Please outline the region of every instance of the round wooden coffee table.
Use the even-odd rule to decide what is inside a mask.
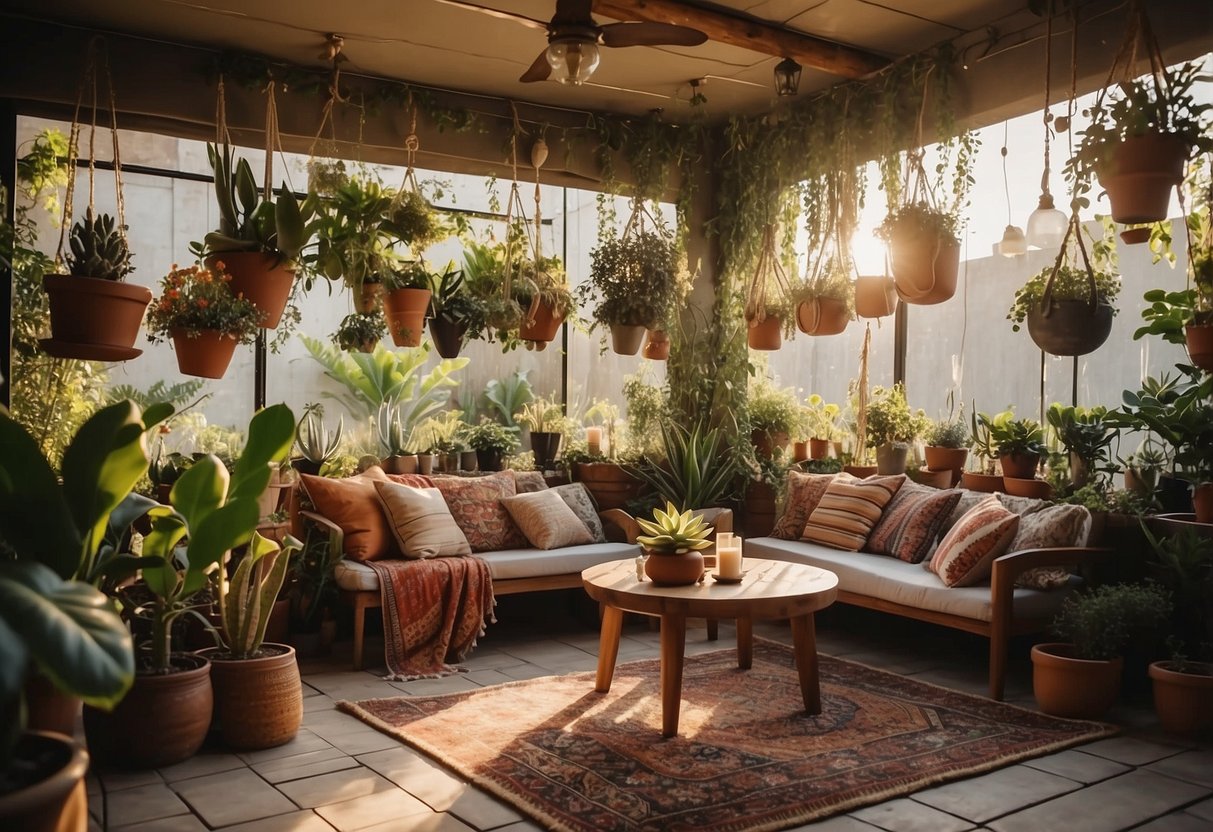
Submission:
[[[738,666],[746,670],[752,665],[752,620],[790,618],[792,628],[794,652],[804,704],[809,714],[820,714],[821,707],[813,613],[832,604],[837,597],[837,578],[833,573],[810,566],[770,560],[747,558],[744,562],[746,572],[741,583],[720,583],[707,576],[702,583],[679,587],[658,587],[650,581],[637,582],[634,560],[607,562],[582,571],[582,580],[587,593],[603,606],[596,688],[600,692],[609,692],[617,657],[624,611],[661,617],[660,674],[663,737],[676,736],[679,718],[687,618],[736,619]]]

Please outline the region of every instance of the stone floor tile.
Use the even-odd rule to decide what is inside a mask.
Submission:
[[[500,672],[511,679],[516,680],[521,680],[545,677],[552,674],[544,669],[531,664],[523,664],[515,667],[509,667],[501,668]]]
[[[445,811],[472,827],[478,829],[493,829],[524,819],[516,810],[482,791],[469,785],[449,806],[443,807]]]
[[[1134,832],[1209,832],[1210,827],[1209,821],[1185,812],[1172,812],[1145,824],[1134,828]]]
[[[523,820],[495,830],[495,832],[545,832],[544,828],[534,822],[527,820]]]
[[[496,649],[488,648],[477,648],[467,659],[459,664],[470,671],[481,670],[492,670],[510,666],[515,666],[524,662],[520,659]]]
[[[850,816],[892,832],[959,832],[972,829],[975,824],[910,799],[895,799],[852,812]]]
[[[1069,832],[1104,832],[1111,830],[1127,829],[1180,807],[1201,797],[1206,791],[1195,785],[1143,770],[1136,770],[1009,815],[988,824],[996,832],[1038,832],[1043,829],[1063,829]]]
[[[1213,751],[1188,751],[1161,760],[1146,767],[1147,770],[1203,786],[1213,790]]]
[[[222,772],[245,767],[244,761],[234,754],[224,753],[203,752],[179,764],[159,769],[159,773],[166,782],[172,783],[176,781]]]
[[[1213,798],[1210,798],[1194,805],[1187,807],[1186,811],[1213,824]]]
[[[330,747],[326,749],[263,762],[252,766],[253,770],[271,784],[275,784],[358,766],[357,760],[335,748]]]
[[[335,708],[335,700],[331,697],[325,694],[317,693],[315,696],[306,697],[303,701],[303,707],[304,713],[329,710]]]
[[[418,696],[427,696],[475,690],[480,687],[477,683],[469,679],[467,674],[459,673],[436,679],[421,679],[408,682],[401,682],[393,683],[393,695],[398,696],[402,692]]]
[[[401,829],[411,828],[411,816],[433,814],[431,807],[400,789],[390,789],[348,800],[316,807],[315,811],[339,832],[352,832],[383,823],[397,818]]]
[[[1079,788],[1080,783],[1020,765],[1015,765],[986,774],[918,792],[912,795],[914,800],[979,824],[1021,808]]]
[[[271,760],[333,748],[329,743],[306,728],[301,728],[294,739],[280,746],[251,752],[244,752],[238,755],[247,763],[251,765]]]
[[[1174,745],[1152,742],[1129,736],[1122,735],[1079,746],[1080,751],[1093,754],[1131,766],[1142,766],[1179,753],[1182,749]]]
[[[129,825],[117,826],[110,825],[107,832],[208,832],[208,827],[194,815],[186,814]],[[102,829],[99,825],[98,832]]]
[[[180,781],[172,785],[174,789],[209,826],[218,827],[293,812],[297,807],[250,769],[241,769]]]
[[[108,826],[127,825],[189,813],[190,809],[167,785],[159,784],[139,786],[108,793],[105,805],[105,812],[108,817],[102,817],[102,821],[108,821]]]
[[[796,827],[787,832],[877,832],[878,828],[849,815],[839,815],[833,817]]]
[[[334,747],[349,755],[354,756],[375,751],[393,748],[402,745],[399,741],[360,722],[363,727],[351,730],[332,729],[322,736]]]
[[[162,784],[164,779],[154,770],[138,771],[104,770],[99,770],[95,772],[99,782],[107,793],[137,787]]]
[[[537,644],[508,645],[501,648],[503,652],[516,658],[535,664],[545,666],[550,663],[560,663],[576,661],[582,659],[590,654],[585,651],[563,643],[554,641],[545,641]]]
[[[1027,761],[1025,765],[1088,785],[1129,771],[1130,767],[1120,763],[1074,749],[1070,749],[1057,753]]]
[[[427,816],[417,815],[408,817],[410,825],[407,832],[477,832],[473,828],[468,826],[455,817],[445,813],[432,813]],[[398,822],[393,820],[367,828],[362,832],[403,832]]]
[[[358,767],[279,784],[278,789],[302,808],[311,808],[353,799],[362,796],[392,789],[393,784],[366,767]]]
[[[418,798],[437,811],[442,811],[459,797],[465,787],[464,783],[428,758],[409,748],[399,747],[393,749],[359,756],[358,761],[372,769]]]
[[[333,827],[311,810],[304,810],[239,824],[223,828],[222,832],[334,832]]]
[[[485,669],[483,670],[474,670],[468,673],[466,678],[482,687],[487,687],[514,681],[516,680],[495,669]]]

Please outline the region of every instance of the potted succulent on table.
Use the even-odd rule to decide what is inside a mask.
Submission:
[[[903,302],[918,304],[937,304],[952,297],[956,289],[959,266],[960,245],[957,233],[958,222],[955,214],[933,208],[924,201],[906,203],[893,210],[882,222],[874,233],[888,244],[892,274],[898,295]]]
[[[911,444],[922,434],[927,423],[925,413],[921,410],[912,411],[905,397],[904,385],[897,383],[891,388],[875,387],[867,404],[867,444],[876,449],[877,473],[884,475],[905,473],[908,453]]]
[[[507,427],[489,419],[483,417],[481,422],[467,429],[465,437],[467,443],[476,453],[478,469],[482,471],[496,471],[501,470],[503,456],[514,452],[519,446],[518,436]]]
[[[258,188],[248,161],[243,158],[235,159],[231,147],[225,143],[220,151],[213,143],[206,146],[214,177],[215,192],[220,216],[220,228],[207,234],[201,244],[195,243],[190,247],[199,258],[206,257],[209,268],[231,274],[233,295],[250,300],[260,313],[259,325],[272,329],[277,328],[292,292],[297,264],[314,231],[311,221],[315,202],[310,198],[301,205],[284,183],[273,201]]]
[[[397,347],[415,347],[420,345],[425,327],[425,322],[431,299],[431,275],[423,261],[417,260],[405,263],[389,271],[384,281],[387,291],[383,303],[389,333]]]
[[[647,556],[645,560],[645,573],[654,584],[664,586],[690,585],[699,581],[704,575],[704,560],[700,552],[713,544],[708,538],[714,531],[692,508],[681,512],[668,501],[664,510],[655,508],[652,520],[637,518],[637,522],[644,534],[636,538],[638,544],[642,546]]]
[[[1076,489],[1087,485],[1100,464],[1108,462],[1109,446],[1119,435],[1116,427],[1107,417],[1108,410],[1101,406],[1089,408],[1070,406],[1052,403],[1046,412],[1046,420],[1069,456],[1070,485]]]
[[[331,434],[324,426],[324,415],[323,406],[319,403],[307,403],[296,427],[295,436],[295,447],[299,453],[299,457],[293,458],[291,463],[294,468],[302,473],[318,475],[325,464],[334,458],[340,446],[344,430],[343,416],[339,416],[338,427]]]
[[[1007,316],[1016,332],[1025,324],[1034,343],[1048,354],[1063,356],[1085,355],[1096,350],[1107,340],[1117,308],[1114,304],[1121,287],[1120,277],[1109,271],[1059,265],[1048,267],[1037,273],[1017,290]]]
[[[800,418],[800,408],[792,388],[780,389],[766,379],[762,379],[751,387],[746,406],[751,429],[751,439],[759,456],[768,459],[785,454],[792,434],[796,433]]]
[[[1034,645],[1031,651],[1033,666],[1033,688],[1038,707],[1046,713],[1060,717],[1098,719],[1115,701],[1119,692],[1123,663],[1120,653],[1131,639],[1143,637],[1162,625],[1170,614],[1171,605],[1166,593],[1155,584],[1122,584],[1103,586],[1067,598],[1053,621],[1052,631],[1065,642]]]
[[[951,472],[951,485],[956,485],[961,479],[967,461],[970,433],[961,413],[954,418],[942,419],[930,425],[924,435],[925,447],[924,452],[927,471],[941,471],[946,470]]]
[[[368,313],[354,312],[347,315],[343,318],[337,330],[332,337],[341,349],[348,351],[356,350],[365,353],[372,353],[379,342],[387,332],[387,324],[382,312],[376,309]]]
[[[613,348],[617,354],[636,355],[648,329],[661,328],[689,289],[689,283],[680,270],[677,246],[673,238],[659,230],[634,231],[602,239],[592,253],[590,280],[580,289],[583,306],[593,299],[597,300],[592,316],[594,324],[610,328]]]
[[[68,275],[48,274],[41,279],[49,301],[51,339],[42,339],[42,346],[48,353],[57,357],[87,360],[114,361],[137,357],[142,351],[133,348],[144,313],[151,299],[151,292],[146,287],[124,282],[124,278],[134,270],[124,228],[115,227],[115,219],[106,213],[95,217],[91,210],[72,226],[68,241],[69,249],[65,256]]]
[[[248,344],[254,342],[263,314],[251,301],[232,293],[230,276],[224,270],[224,263],[218,259],[208,266],[174,267],[161,282],[162,293],[147,314],[148,339],[153,343],[172,339],[181,373],[208,378],[221,378],[226,372],[237,344]]]

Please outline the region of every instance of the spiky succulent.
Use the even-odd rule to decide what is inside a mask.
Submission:
[[[118,281],[135,269],[131,264],[131,254],[122,228],[117,227],[114,218],[106,213],[95,217],[90,209],[83,220],[74,223],[69,237],[70,251],[66,257],[68,268],[73,276],[94,278]]]
[[[343,417],[339,417],[339,421],[335,432],[331,433],[324,427],[322,406],[314,403],[305,407],[303,416],[296,426],[295,444],[304,459],[315,464],[322,464],[334,457],[339,448],[343,433]]]
[[[655,509],[653,521],[637,519],[638,524],[647,535],[637,536],[637,542],[653,552],[671,554],[691,550],[700,550],[712,545],[708,537],[713,532],[713,528],[707,525],[702,516],[696,514],[690,509],[680,513],[672,503],[667,502],[665,510]]]

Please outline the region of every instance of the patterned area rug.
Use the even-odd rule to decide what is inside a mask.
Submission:
[[[1059,719],[823,655],[821,659],[823,713],[815,718],[805,715],[790,647],[755,638],[753,669],[737,670],[734,650],[722,650],[686,659],[679,736],[664,741],[660,736],[659,661],[652,659],[619,665],[609,694],[595,693],[593,672],[534,679],[456,694],[340,702],[341,709],[430,755],[549,828],[566,832],[709,830],[724,832],[778,830],[1116,733],[1111,725]]]

